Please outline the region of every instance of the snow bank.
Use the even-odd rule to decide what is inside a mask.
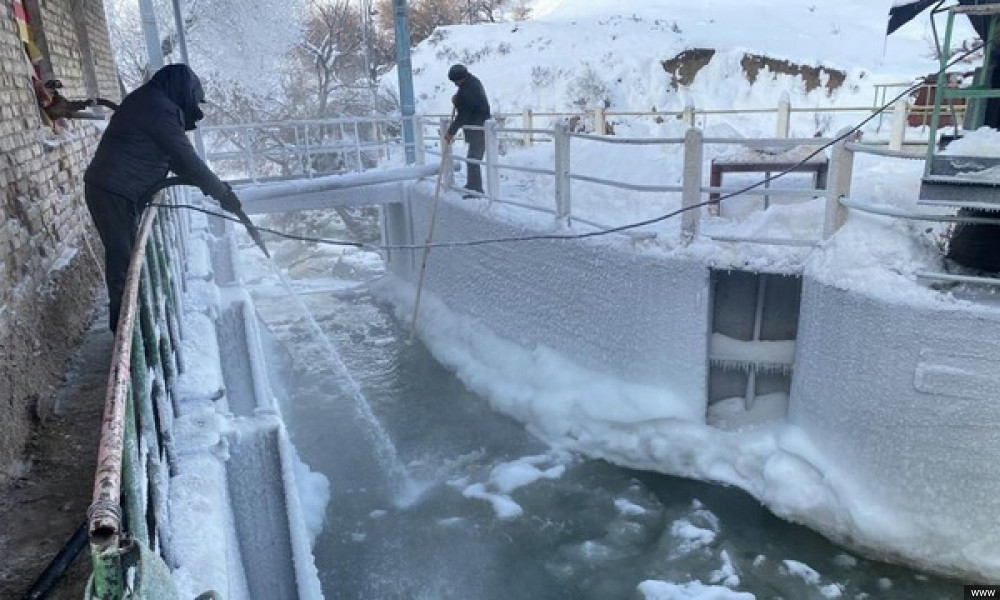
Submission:
[[[695,3],[679,0],[656,0],[627,3],[605,0],[582,2],[551,0],[536,4],[533,21],[442,27],[413,51],[414,81],[418,113],[448,114],[454,87],[445,77],[449,63],[463,62],[483,81],[495,112],[518,113],[527,106],[538,112],[605,108],[629,111],[681,111],[690,101],[700,108],[775,107],[782,93],[788,92],[793,106],[870,106],[874,97],[874,84],[904,82],[937,70],[928,48],[928,21],[919,17],[888,38],[885,34],[891,0],[848,0],[841,2],[803,3],[795,0]],[[802,78],[764,71],[750,84],[740,63],[746,52],[808,66],[823,66],[844,72],[847,80],[832,94],[822,87],[807,91]],[[675,91],[661,62],[692,48],[715,49],[717,53],[689,86]],[[829,116],[800,113],[793,116],[793,132],[806,137],[818,130],[832,132],[858,115]],[[741,117],[711,117],[708,122],[731,121],[751,134],[774,133],[774,115]],[[971,27],[959,20],[956,38],[972,37]],[[382,78],[384,87],[396,89],[397,76],[394,70]]]
[[[1000,158],[1000,132],[993,128],[984,126],[974,131],[964,133],[962,137],[949,143],[947,147],[938,154],[942,155],[969,156]]]

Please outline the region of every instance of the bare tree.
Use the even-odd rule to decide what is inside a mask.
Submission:
[[[316,100],[316,116],[328,116],[328,108],[332,94],[339,89],[351,86],[356,87],[368,79],[364,64],[364,51],[361,14],[356,4],[347,0],[311,0],[306,21],[304,38],[297,44],[294,54],[304,74],[308,72],[309,78],[305,84],[311,86]]]
[[[462,8],[466,0],[419,0],[409,4],[409,28],[412,44],[416,45],[431,35],[436,27],[463,23],[465,14]],[[394,17],[392,0],[378,0],[378,25],[383,31],[394,32]]]
[[[137,3],[118,0],[111,0],[106,3],[106,14],[109,28],[112,50],[115,57],[118,72],[124,86],[129,90],[133,89],[142,83],[148,76],[147,70],[148,64]]]
[[[465,0],[464,15],[464,21],[470,24],[485,22],[494,23],[503,19],[505,11],[511,3],[509,0]]]

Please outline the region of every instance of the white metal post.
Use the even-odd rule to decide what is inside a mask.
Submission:
[[[890,134],[889,149],[897,151],[901,151],[904,143],[906,130],[908,122],[909,103],[905,100],[899,100],[894,106],[892,128]]]
[[[487,186],[486,190],[488,199],[490,203],[499,198],[499,146],[498,129],[497,120],[490,118],[484,124],[485,135]]]
[[[415,147],[415,157],[416,163],[422,165],[426,163],[426,157],[424,145],[424,133],[422,117],[418,115],[414,115]]]
[[[559,121],[554,128],[554,156],[556,219],[558,227],[567,228],[571,226],[570,162],[570,141],[568,125],[565,121]]]
[[[840,202],[840,198],[849,197],[853,170],[853,153],[846,147],[847,139],[843,139],[832,146],[831,150],[830,169],[826,193],[826,206],[823,233],[824,239],[828,239],[846,222],[847,210]]]
[[[443,169],[443,177],[442,181],[445,187],[454,187],[454,174],[452,150],[452,145],[446,141],[445,136],[451,121],[443,117],[440,121],[440,147],[442,154],[441,168]]]
[[[524,143],[525,147],[531,147],[533,140],[531,130],[533,126],[532,123],[532,112],[530,108],[524,108],[522,112],[522,128],[528,130],[524,135]]]
[[[355,120],[353,124],[354,132],[354,138],[357,166],[357,172],[361,172],[365,170],[363,162],[363,156],[361,148],[361,141],[359,123]]]
[[[697,235],[700,217],[700,207],[693,208],[701,203],[702,190],[703,133],[695,127],[689,127],[685,134],[684,151],[684,163],[682,187],[682,207],[686,209],[682,216],[682,243],[688,243]]]
[[[790,98],[787,92],[784,92],[779,102],[777,114],[777,124],[776,137],[781,138],[788,138],[790,134],[790,115],[791,111]]]
[[[603,136],[607,134],[607,130],[605,116],[605,109],[602,107],[598,107],[594,109],[595,129],[596,134]]]
[[[310,132],[308,122],[304,126],[305,150],[306,162],[307,166],[306,168],[307,178],[312,179],[314,168],[313,170],[312,158],[310,148]]]
[[[683,111],[682,115],[682,119],[684,123],[690,127],[695,127],[695,120],[696,116],[695,107],[693,102],[689,101],[686,105]]]

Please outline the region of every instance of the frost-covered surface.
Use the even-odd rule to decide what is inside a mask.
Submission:
[[[164,551],[181,597],[194,597],[211,589],[227,598],[247,598],[273,582],[275,589],[292,590],[296,597],[315,599],[323,598],[310,547],[321,527],[330,493],[328,480],[303,464],[283,432],[283,425],[273,415],[263,414],[250,418],[237,418],[227,412],[225,395],[233,392],[233,386],[226,384],[215,321],[221,312],[219,299],[245,295],[228,290],[221,294],[213,275],[211,252],[228,247],[229,236],[220,241],[210,234],[204,214],[190,215],[183,336],[178,352],[184,367],[175,387],[177,411],[173,422],[165,425],[175,458],[175,472],[169,483],[169,524],[164,536]],[[243,378],[256,381],[263,375],[243,372]],[[257,344],[248,343],[247,352],[260,351]]]
[[[990,127],[982,127],[974,131],[965,132],[961,138],[950,143],[940,154],[947,155],[985,157],[1000,158],[1000,132]]]
[[[965,418],[949,411],[914,407],[931,399],[935,407],[959,406],[989,423],[995,418],[978,404],[990,396],[992,342],[997,314],[928,288],[912,275],[939,258],[929,239],[896,220],[853,214],[842,230],[820,249],[763,249],[701,241],[687,249],[666,244],[634,249],[626,242],[607,240],[488,247],[476,251],[434,250],[430,257],[417,327],[433,354],[497,409],[524,421],[533,432],[555,445],[619,464],[741,486],[779,514],[876,554],[951,573],[964,572],[978,578],[997,578],[997,558],[982,502],[991,493],[993,477],[971,487],[963,472],[989,460],[980,452],[1000,447],[994,435],[944,451],[936,445],[932,426],[961,427]],[[724,424],[725,431],[705,424],[704,392],[662,372],[648,388],[633,388],[651,354],[704,381],[708,312],[695,275],[673,260],[703,265],[726,257],[724,247],[736,266],[798,270],[805,274],[807,295],[823,300],[804,302],[791,401],[782,393],[759,398],[752,413],[737,405],[712,405],[713,417]],[[476,208],[444,203],[438,210],[437,240],[474,239],[489,234],[509,235],[506,213],[495,211],[483,216]],[[930,355],[922,336],[913,333],[937,323],[952,329],[951,315],[980,324],[965,333],[984,357],[969,365]],[[720,359],[738,361],[761,351],[773,364],[787,364],[793,358],[789,344],[731,344],[727,339],[716,339]],[[414,289],[396,278],[387,280],[378,291],[397,305],[400,318],[409,319]],[[508,519],[518,514],[503,497],[481,484],[467,487],[465,494],[492,502]],[[912,183],[888,193],[878,183],[863,188],[865,194],[885,194],[872,201],[906,206]],[[859,161],[862,168],[891,182],[904,179],[875,159]],[[949,364],[966,372],[961,388],[948,388],[944,378]],[[416,232],[426,229],[429,205],[414,203]],[[935,447],[918,473],[905,465]],[[869,307],[838,316],[838,308],[859,305]],[[665,317],[661,328],[649,321],[651,314]],[[955,389],[970,400],[956,405]],[[490,232],[484,223],[500,212]],[[863,353],[851,348],[867,338]],[[907,414],[905,427],[891,424]],[[614,273],[615,283],[601,278]]]

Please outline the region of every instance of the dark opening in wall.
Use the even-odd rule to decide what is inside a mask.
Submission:
[[[52,126],[52,122],[45,110],[51,103],[53,99],[52,95],[44,85],[45,80],[52,79],[52,68],[47,49],[38,0],[13,0],[14,15],[22,47],[25,67],[24,74],[29,78],[39,109],[39,115],[43,123],[48,126]]]
[[[795,276],[737,271],[713,271],[711,276],[713,304],[711,335],[709,346],[709,423],[728,428],[738,428],[746,424],[784,417],[791,385],[801,294],[801,277]]]

